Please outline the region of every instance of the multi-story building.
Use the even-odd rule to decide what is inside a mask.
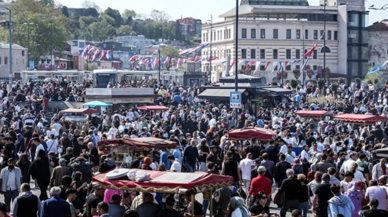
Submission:
[[[27,67],[27,52],[28,52],[27,48],[25,48],[19,45],[13,43],[12,48],[12,58],[13,66],[12,64],[13,70],[13,75],[17,77],[19,76],[21,71],[25,70]],[[4,78],[5,77],[9,77],[9,60],[9,44],[0,43],[0,77]]]
[[[195,36],[200,36],[202,24],[201,20],[192,18],[190,17],[186,17],[188,18],[181,18],[176,21],[180,23],[182,35],[187,35],[187,34]]]
[[[388,43],[387,45],[388,37],[388,19],[386,19],[379,22],[377,22],[372,25],[368,27],[369,47],[369,60],[368,65],[371,69],[372,68],[376,67],[382,64],[386,61],[388,60]],[[384,72],[388,71],[387,69],[383,69],[380,71]]]
[[[144,54],[143,49],[144,46],[150,46],[155,44],[156,43],[154,39],[146,39],[145,36],[141,35],[135,36],[130,35],[128,36],[119,36],[112,38],[113,39],[110,41],[116,42],[123,42],[122,47],[131,47],[131,50],[136,53],[139,54]]]
[[[320,0],[320,6],[310,6],[307,0],[242,0],[239,8],[237,62],[239,70],[245,65],[238,65],[239,61],[260,61],[260,65],[252,68],[260,67],[253,76],[261,77],[264,82],[278,81],[275,77],[281,61],[290,62],[285,70],[289,76],[285,80],[294,79],[292,72],[295,69],[303,69],[303,54],[311,49],[324,33],[325,10],[324,0]],[[306,75],[306,80],[315,80],[319,70],[324,66],[324,51],[326,55],[326,65],[330,70],[331,74],[330,79],[341,77],[351,78],[364,76],[368,69],[368,43],[366,31],[366,25],[368,13],[364,6],[365,0],[355,0],[351,1],[341,0],[327,0],[326,13],[326,48],[323,39],[319,42],[308,63],[315,74],[310,78]],[[210,68],[210,63],[206,60],[202,62],[202,72],[211,72],[211,81],[217,81],[221,76],[225,76],[226,68],[225,60],[229,54],[232,62],[235,56],[235,30],[235,8],[220,15],[225,21],[215,23],[202,25],[202,43],[212,43],[212,51],[209,46],[202,50],[202,57],[219,57],[213,61]],[[301,62],[291,65],[294,60],[301,60]],[[209,40],[212,33],[212,42]],[[302,81],[303,75],[298,79]],[[233,68],[231,74],[235,73]]]

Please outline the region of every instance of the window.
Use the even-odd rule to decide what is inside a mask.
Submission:
[[[78,44],[80,48],[86,47],[85,46],[85,42],[79,42],[79,44]]]
[[[264,65],[260,65],[260,70],[263,71],[264,71],[265,67]]]
[[[205,38],[206,40],[205,34],[204,32],[202,37],[204,42],[206,42],[206,41]]]
[[[291,65],[287,65],[286,67],[286,71],[287,69],[288,71],[291,70]]]
[[[338,31],[334,31],[334,40],[338,40]]]
[[[8,57],[5,57],[4,60],[4,64],[8,64]]]
[[[308,39],[308,30],[305,30],[305,37],[304,35],[305,39]]]
[[[320,36],[318,37],[322,37],[323,39],[327,36],[325,34],[324,36],[324,31],[322,29],[320,32]]]
[[[291,29],[287,29],[286,32],[286,39],[291,39]]]
[[[2,63],[1,60],[1,56],[0,59],[0,65]]]
[[[246,59],[247,58],[246,55],[246,49],[242,49],[242,59]]]
[[[278,39],[278,29],[274,29],[273,32],[273,37],[274,39]]]
[[[317,59],[317,50],[314,50],[313,55],[313,59]]]
[[[231,29],[229,29],[228,32],[228,37],[230,40],[231,36]]]
[[[256,68],[255,65],[252,65],[251,68],[252,71],[254,72]]]
[[[252,59],[256,59],[256,49],[251,49],[251,54],[250,52],[251,58]]]
[[[299,69],[300,71],[300,65],[296,65],[296,69]]]
[[[104,42],[103,47],[104,48],[106,48],[106,44]]]
[[[286,49],[286,59],[291,59],[291,49]]]
[[[226,29],[223,31],[224,35],[224,39],[227,39],[227,30]]]
[[[300,30],[298,28],[296,31],[296,39],[300,39]]]
[[[251,29],[251,38],[256,38],[256,29]]]
[[[260,49],[260,59],[265,59],[265,49]]]
[[[242,29],[242,38],[246,38],[247,37],[246,33],[247,35],[247,30],[246,29]]]
[[[25,56],[25,51],[22,51],[22,56]]]
[[[296,57],[294,58],[299,59],[300,59],[300,50],[298,49],[296,49]]]
[[[318,30],[314,30],[314,39],[318,39]]]
[[[260,29],[260,38],[265,39],[265,29]]]
[[[327,40],[332,40],[332,31],[329,30],[327,33]]]
[[[273,59],[278,59],[278,50],[277,49],[273,49]]]
[[[313,68],[313,70],[317,70],[317,65],[314,65]]]

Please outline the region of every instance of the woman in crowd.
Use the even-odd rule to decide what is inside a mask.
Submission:
[[[363,199],[363,195],[359,192],[358,187],[358,182],[354,181],[353,181],[347,185],[347,191],[343,194],[349,197],[353,203],[353,204],[355,208],[352,214],[352,217],[356,217],[360,216],[358,214],[361,209],[361,204]]]
[[[23,153],[17,161],[16,164],[17,167],[19,167],[22,173],[23,184],[24,183],[30,183],[30,177],[29,172],[31,164],[31,163],[28,158],[28,155],[25,153]]]
[[[45,151],[43,150],[39,150],[39,151],[36,158],[33,162],[30,168],[29,174],[30,174],[33,180],[37,180],[37,183],[40,189],[40,195],[39,197],[41,201],[47,200],[48,198],[47,193],[47,189],[49,184],[50,178],[49,165],[49,161]]]

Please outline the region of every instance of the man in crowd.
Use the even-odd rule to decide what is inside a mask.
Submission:
[[[59,159],[59,166],[55,167],[52,172],[50,180],[50,185],[51,187],[58,186],[62,185],[62,177],[66,176],[67,175],[71,175],[71,171],[70,170],[66,165],[66,161],[64,158],[60,158],[62,159]]]
[[[15,162],[13,158],[9,158],[7,162],[8,166],[7,166],[1,170],[0,178],[1,194],[4,194],[4,199],[5,203],[7,206],[7,211],[10,211],[10,206],[12,201],[13,202],[18,195],[19,194],[19,190],[23,181],[21,171],[18,167],[15,167]]]
[[[328,215],[328,201],[334,196],[331,192],[330,186],[331,186],[329,182],[330,180],[330,175],[326,173],[322,175],[322,179],[323,183],[319,185],[316,189],[313,199],[312,208],[313,213],[314,213],[319,217],[327,217]]]
[[[29,184],[24,182],[21,186],[21,194],[14,200],[13,205],[12,213],[13,217],[35,217],[40,215],[41,209],[41,202],[39,198],[31,192],[31,189]]]
[[[51,187],[50,192],[51,198],[47,200],[42,203],[41,213],[40,217],[67,217],[71,216],[70,206],[68,202],[60,198],[59,198],[61,191],[62,190],[58,187]]]
[[[288,210],[292,210],[300,208],[299,207],[299,202],[298,202],[300,191],[301,193],[301,183],[294,177],[295,173],[293,169],[287,169],[286,173],[287,175],[287,179],[283,179],[279,192],[280,196],[284,191],[285,195],[285,204],[282,208],[280,213],[281,217],[285,217]]]

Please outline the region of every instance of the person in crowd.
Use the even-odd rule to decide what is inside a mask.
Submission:
[[[223,163],[222,168],[221,175],[226,175],[231,176],[233,177],[234,185],[237,189],[238,187],[240,182],[241,185],[241,168],[238,162],[234,161],[233,158],[233,152],[229,151],[227,153],[227,160]]]
[[[29,184],[24,182],[21,186],[21,194],[14,200],[13,204],[12,213],[13,217],[35,217],[40,216],[41,208],[41,202],[39,198],[31,192],[31,189]]]
[[[138,213],[139,217],[157,217],[160,210],[161,210],[159,206],[153,202],[154,200],[154,198],[152,194],[150,193],[146,193],[144,194],[143,195],[143,203],[139,205],[136,209],[136,210]]]
[[[67,188],[65,192],[66,196],[66,200],[69,204],[70,208],[71,217],[75,217],[79,214],[76,212],[78,212],[73,204],[77,197],[77,190],[72,188]],[[60,190],[63,191],[63,189]],[[62,192],[61,193],[62,195]]]
[[[70,206],[68,202],[60,198],[59,198],[61,191],[62,190],[58,187],[51,187],[50,192],[51,198],[44,201],[42,204],[40,217],[57,217],[55,216],[62,217],[70,217],[71,215]]]
[[[124,206],[121,206],[120,203],[121,199],[120,195],[116,194],[112,196],[111,201],[109,204],[109,215],[112,217],[122,217],[125,211],[125,210]]]
[[[109,213],[109,205],[105,202],[102,201],[97,204],[97,212],[99,217],[112,217]]]
[[[98,215],[97,205],[103,200],[103,198],[105,190],[102,187],[101,189],[97,183],[92,183],[92,186],[94,190],[94,192],[87,197],[85,205],[86,205],[85,214],[84,216],[88,217],[92,217],[96,215]],[[108,213],[108,210],[107,211]]]
[[[7,163],[8,166],[4,167],[1,171],[0,178],[1,193],[4,194],[4,201],[7,207],[7,211],[9,212],[11,207],[11,202],[13,202],[18,195],[19,194],[19,190],[23,181],[21,171],[18,167],[15,167],[15,162],[14,158],[8,158]]]
[[[55,167],[52,172],[50,180],[50,187],[58,186],[62,185],[62,177],[66,176],[67,175],[71,175],[71,171],[70,170],[66,165],[66,161],[64,158],[60,158],[62,159],[59,159],[59,166]]]
[[[351,171],[349,171],[345,173],[345,179],[340,182],[341,192],[342,194],[346,192],[348,190],[349,186],[349,184],[353,181],[354,175]]]
[[[270,197],[272,192],[272,185],[270,180],[264,175],[266,171],[266,168],[263,166],[259,166],[257,172],[258,172],[258,176],[252,180],[249,191],[248,192],[248,197],[247,195],[248,200],[252,201],[251,198],[251,197],[255,198],[255,194],[256,195],[261,191],[263,191],[269,196],[268,201],[270,201]]]
[[[279,162],[276,164],[276,168],[275,179],[277,186],[280,187],[283,181],[283,180],[287,178],[286,171],[289,169],[291,169],[291,164],[286,161],[285,160],[286,156],[284,154],[280,154],[279,158]]]
[[[280,217],[285,217],[288,210],[298,209],[299,207],[299,195],[301,192],[301,186],[300,181],[298,181],[295,177],[295,172],[291,169],[286,170],[287,177],[288,178],[283,180],[279,190],[279,192],[280,196],[284,191],[285,195],[285,203],[280,212]]]
[[[250,210],[250,216],[261,216],[265,215],[279,217],[279,214],[275,213],[270,213],[270,209],[268,205],[268,200],[269,196],[267,195],[265,191],[261,191],[257,194],[256,199],[257,202],[254,205],[250,207],[249,212]]]
[[[174,155],[170,154],[168,155],[168,159],[171,163],[171,166],[170,171],[173,172],[181,172],[181,165],[179,159],[175,158]]]
[[[40,190],[40,195],[39,197],[41,201],[44,201],[48,199],[47,193],[46,193],[50,180],[49,162],[45,151],[43,150],[39,150],[35,159],[32,163],[29,173],[33,180],[36,180]]]
[[[190,145],[185,148],[183,154],[183,163],[186,167],[189,173],[190,172],[195,172],[196,170],[196,164],[200,162],[199,154],[198,150],[196,146],[197,145],[196,141],[192,140],[190,143]],[[171,168],[166,168],[169,169]]]
[[[30,177],[28,173],[31,165],[30,159],[29,161],[28,156],[26,153],[22,153],[24,154],[21,154],[19,159],[17,160],[16,165],[21,171],[22,175],[22,179],[23,179],[22,183],[30,183]]]
[[[299,205],[299,210],[301,210],[303,214],[303,217],[307,217],[307,215],[309,207],[309,190],[306,184],[305,185],[306,177],[304,174],[298,174],[297,177],[301,185],[298,201]]]
[[[387,189],[381,188],[382,187],[378,186],[378,182],[376,180],[372,179],[369,184],[369,186],[366,190],[365,196],[367,200],[368,201],[369,201],[374,198],[378,200],[380,204],[379,203],[378,209],[385,210],[387,209],[386,204],[386,203],[388,196],[387,196],[388,194],[386,190]]]
[[[7,213],[7,205],[1,202],[0,203],[0,217],[13,217],[9,215]]]
[[[362,217],[385,217],[386,215],[380,210],[378,210],[379,202],[377,199],[373,198],[374,199],[371,199],[368,206],[364,209],[359,212],[359,216]]]
[[[179,217],[179,213],[173,208],[175,201],[175,200],[173,196],[168,196],[166,199],[165,205],[166,205],[165,209],[159,211],[158,216],[156,217]]]
[[[359,193],[358,188],[358,182],[353,181],[348,184],[347,189],[344,194],[350,198],[352,203],[353,203],[354,209],[354,210],[351,215],[353,217],[358,217],[358,214],[361,208],[363,196]]]
[[[317,217],[327,217],[328,215],[328,202],[333,196],[331,192],[330,186],[330,175],[326,173],[322,175],[322,179],[323,183],[317,186],[317,187],[315,191],[313,200],[312,205],[312,209],[313,213],[315,213]]]
[[[333,184],[330,186],[331,192],[334,196],[328,201],[328,217],[337,217],[339,213],[345,216],[349,216],[354,212],[355,208],[351,200],[348,196],[344,195],[341,195],[340,190],[340,186],[336,184]]]
[[[388,174],[387,172],[388,172],[386,164],[387,164],[387,159],[385,158],[381,158],[379,163],[373,166],[372,172],[372,176],[371,179],[374,180],[378,180],[380,176]]]
[[[230,199],[230,200],[226,216],[237,217],[239,216],[244,217],[249,217],[249,213],[245,206],[244,205],[244,201],[241,197],[235,196]]]
[[[252,153],[248,153],[245,159],[241,161],[240,162],[241,171],[242,175],[242,181],[245,187],[245,192],[248,192],[251,185],[250,186],[251,180],[251,171],[254,167],[254,163],[252,159]]]

